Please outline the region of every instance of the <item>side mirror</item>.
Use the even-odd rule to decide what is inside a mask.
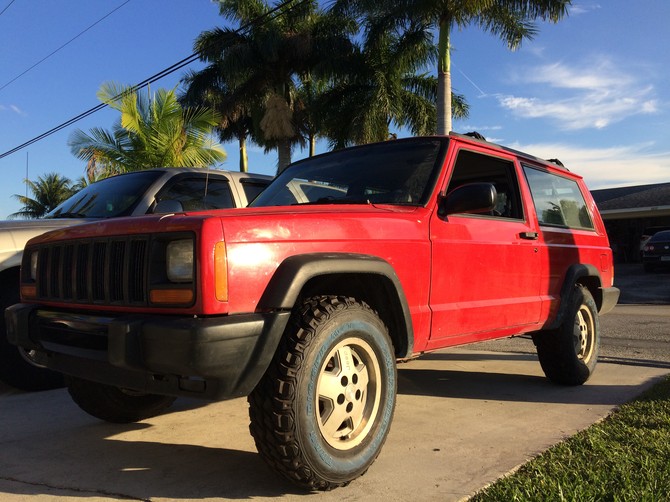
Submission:
[[[177,200],[165,199],[167,200],[162,200],[156,204],[152,211],[152,214],[166,214],[179,213],[184,212],[182,204]]]
[[[493,211],[497,203],[497,192],[493,184],[480,182],[478,183],[471,183],[460,186],[454,189],[441,199],[438,209],[438,215],[442,217],[452,214],[464,213],[475,214],[481,214]]]

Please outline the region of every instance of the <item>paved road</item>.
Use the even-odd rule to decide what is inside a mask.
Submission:
[[[617,305],[612,312],[600,318],[601,335],[600,362],[608,362],[621,364],[653,366],[670,369],[670,305]],[[487,350],[499,352],[513,352],[529,354],[535,354],[536,350],[530,338],[513,338],[480,343],[475,346],[481,350]]]
[[[615,266],[615,285],[621,289],[622,293],[619,304],[625,304],[670,305],[670,271],[662,271],[651,273],[645,273],[641,264],[637,263],[631,264],[623,264]]]

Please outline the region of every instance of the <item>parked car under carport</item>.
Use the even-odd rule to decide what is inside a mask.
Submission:
[[[642,256],[643,265],[645,271],[650,272],[660,269],[670,269],[670,230],[666,230],[655,233],[647,242],[643,249]]]

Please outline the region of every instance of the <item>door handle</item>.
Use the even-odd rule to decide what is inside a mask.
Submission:
[[[539,236],[538,232],[522,232],[518,235],[521,239],[532,240],[536,240],[540,237]]]

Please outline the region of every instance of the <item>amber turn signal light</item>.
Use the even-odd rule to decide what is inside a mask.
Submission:
[[[37,296],[37,286],[33,284],[31,285],[21,285],[20,291],[21,297],[22,298],[36,298]]]
[[[157,289],[150,291],[150,302],[156,304],[190,304],[193,300],[193,291],[186,289]]]

